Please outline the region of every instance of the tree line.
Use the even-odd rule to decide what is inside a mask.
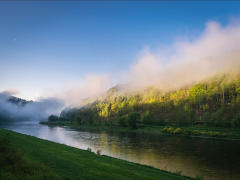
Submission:
[[[85,124],[94,125],[102,124],[109,125],[117,125],[135,128],[139,126],[146,125],[154,126],[165,125],[190,126],[201,124],[208,126],[221,127],[229,127],[240,128],[240,75],[234,77],[224,74],[226,75],[220,75],[204,81],[192,84],[193,85],[187,87],[169,91],[162,91],[159,89],[154,87],[150,87],[141,91],[133,93],[127,92],[121,92],[118,87],[114,87],[109,90],[106,95],[80,108],[67,109],[61,112],[61,114],[58,120],[75,122],[81,125]]]

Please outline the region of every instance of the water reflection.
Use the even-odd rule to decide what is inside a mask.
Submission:
[[[184,175],[195,177],[197,175],[204,176],[204,179],[215,180],[223,180],[227,179],[238,180],[240,179],[240,141],[230,141],[216,140],[182,137],[160,136],[155,136],[137,135],[133,133],[120,133],[116,134],[112,133],[105,133],[103,132],[99,133],[76,131],[69,128],[56,127],[52,127],[36,124],[12,124],[3,126],[2,127],[11,130],[49,140],[83,149],[91,148],[95,152],[99,149],[101,150],[102,154],[115,157],[126,160],[139,163],[174,172],[180,172]]]

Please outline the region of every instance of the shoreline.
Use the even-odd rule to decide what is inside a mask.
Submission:
[[[83,150],[62,144],[57,143],[31,136],[4,129],[0,129],[0,138],[8,138],[11,144],[24,151],[24,159],[30,160],[35,163],[33,164],[40,163],[50,170],[52,175],[55,175],[61,179],[63,178],[74,179],[80,179],[78,178],[88,179],[88,178],[97,180],[104,179],[113,179],[117,176],[117,179],[140,179],[150,179],[154,180],[161,179],[171,180],[180,179],[195,179],[190,177],[179,174],[162,170],[149,166],[126,161],[111,157],[94,153],[86,150]],[[0,175],[1,178],[1,172]]]
[[[132,129],[128,127],[123,127],[116,125],[109,126],[105,125],[101,125],[97,126],[97,125],[92,126],[88,125],[84,125],[80,126],[80,125],[68,122],[49,122],[45,121],[39,123],[43,125],[54,126],[67,127],[71,128],[75,130],[99,132],[100,131],[110,132],[129,133],[133,133],[149,135],[165,135],[174,136],[185,137],[202,138],[206,139],[227,140],[240,140],[240,130],[238,129],[217,128],[207,127],[189,127],[167,126],[154,126],[140,127],[136,129]]]

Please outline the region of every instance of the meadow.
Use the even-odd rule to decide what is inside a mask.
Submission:
[[[30,136],[21,134],[7,130],[0,129],[0,164],[2,168],[0,170],[0,179],[17,179],[21,180],[30,179],[63,179],[67,180],[72,179],[101,180],[109,179],[120,180],[133,180],[137,179],[142,180],[175,180],[179,179],[183,180],[192,179],[180,175],[164,171],[151,167],[125,161],[101,155],[99,151],[97,154],[88,150],[83,150],[56,143]]]

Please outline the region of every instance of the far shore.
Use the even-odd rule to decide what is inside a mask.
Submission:
[[[193,137],[204,138],[218,139],[227,140],[240,140],[240,129],[224,128],[209,127],[199,126],[179,127],[177,126],[139,126],[138,128],[134,129],[133,129],[129,127],[122,127],[118,125],[112,124],[114,125],[80,125],[76,123],[59,121],[55,122],[42,121],[40,124],[52,126],[65,126],[69,127],[73,129],[84,131],[93,131],[120,132],[131,132],[140,134],[153,135],[162,135],[183,136]]]

